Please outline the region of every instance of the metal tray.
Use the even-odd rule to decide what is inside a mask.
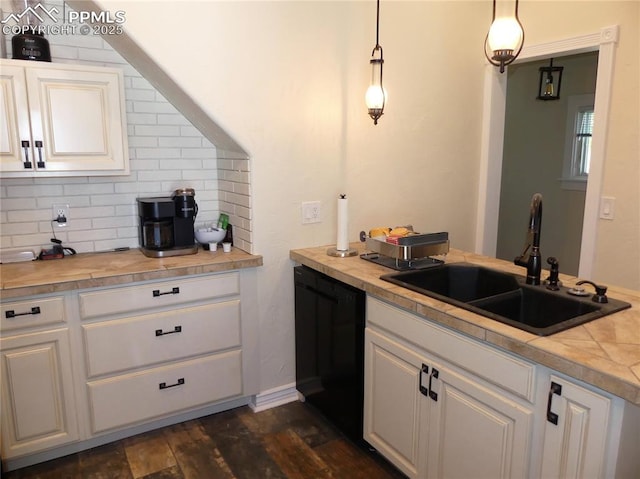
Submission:
[[[399,240],[400,244],[397,245],[376,239],[366,238],[366,247],[371,251],[390,258],[405,261],[411,261],[425,258],[436,255],[443,255],[448,253],[449,247],[448,232],[441,232],[439,233],[417,234],[404,237]]]

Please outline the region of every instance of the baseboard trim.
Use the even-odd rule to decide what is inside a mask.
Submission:
[[[300,400],[299,394],[295,383],[291,383],[286,385],[270,389],[252,396],[248,405],[256,413],[288,403]]]

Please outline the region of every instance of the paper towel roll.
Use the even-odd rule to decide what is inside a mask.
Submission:
[[[348,231],[348,201],[345,194],[341,194],[338,200],[337,223],[337,240],[336,249],[339,251],[345,251],[349,250]]]

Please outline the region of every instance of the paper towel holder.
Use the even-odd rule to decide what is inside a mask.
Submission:
[[[354,256],[358,254],[357,250],[353,248],[350,248],[346,250],[338,250],[338,249],[334,247],[327,249],[327,255],[335,257],[343,257],[341,258]]]
[[[349,242],[347,236],[347,194],[340,194],[338,200],[338,230],[336,246],[328,249],[327,254],[334,257],[348,257],[357,255],[357,251],[349,246]]]

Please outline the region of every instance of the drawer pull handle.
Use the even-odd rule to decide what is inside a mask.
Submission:
[[[432,400],[437,402],[438,398],[438,394],[432,389],[432,380],[433,378],[438,379],[439,375],[439,371],[436,369],[432,367],[432,369],[431,373],[429,377],[429,396]]]
[[[43,142],[38,140],[37,140],[33,143],[35,143],[35,147],[37,148],[39,161],[37,161],[37,166],[40,170],[46,167],[45,163],[43,160],[42,154]]]
[[[159,329],[155,330],[155,336],[161,336],[170,334],[179,333],[182,331],[182,327],[180,326],[175,326],[173,330],[165,332],[164,333],[162,329]]]
[[[178,386],[186,384],[185,383],[185,379],[183,378],[179,378],[177,381],[177,383],[168,385],[164,382],[160,383],[159,385],[159,389],[162,390]]]
[[[424,386],[422,382],[423,374],[427,374],[428,376],[429,369],[428,371],[428,366],[423,363],[421,367],[421,370],[419,374],[419,392],[425,396],[428,396],[428,388]]]
[[[17,313],[13,310],[9,310],[5,312],[6,319],[7,318],[13,318],[18,316],[31,315],[36,315],[41,313],[40,307],[32,307],[30,312]]]
[[[547,421],[557,426],[559,418],[557,414],[551,412],[552,402],[553,395],[556,394],[560,396],[562,392],[562,385],[558,384],[552,381],[551,384],[548,396],[547,413]]]
[[[21,140],[21,145],[24,151],[24,158],[23,167],[26,169],[32,169],[32,163],[29,159],[29,152],[30,142],[25,140],[23,140],[22,142]]]
[[[164,295],[179,294],[180,290],[179,291],[179,287],[175,287],[170,291],[164,292],[160,292],[160,290],[153,290],[153,297],[158,297]]]

